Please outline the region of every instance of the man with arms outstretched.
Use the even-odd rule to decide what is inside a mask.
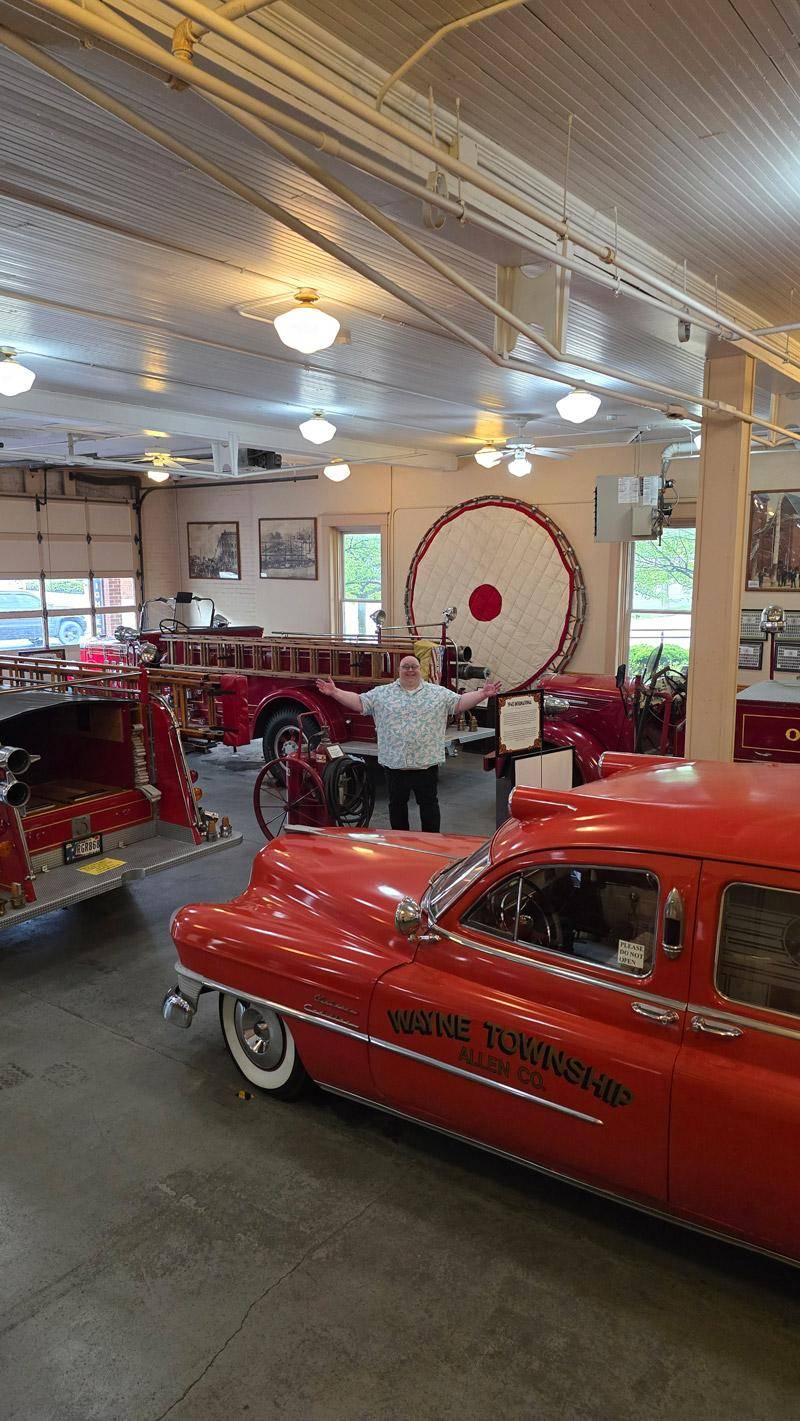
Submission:
[[[408,806],[411,791],[415,795],[423,831],[438,832],[440,828],[440,812],[437,792],[438,768],[445,758],[445,733],[448,720],[472,709],[486,698],[498,694],[501,682],[488,680],[481,689],[460,694],[445,687],[422,679],[420,663],[414,655],[406,655],[400,662],[398,679],[390,684],[377,686],[361,694],[338,688],[330,677],[320,677],[316,683],[318,690],[353,712],[373,717],[376,728],[379,763],[384,767],[388,788],[390,825],[394,829],[409,829]]]

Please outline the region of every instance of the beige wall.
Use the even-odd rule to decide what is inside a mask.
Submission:
[[[586,626],[572,666],[575,670],[611,670],[615,665],[620,546],[594,542],[594,488],[597,475],[634,472],[634,451],[630,446],[590,450],[563,461],[537,460],[532,475],[517,481],[503,470],[485,471],[469,459],[456,473],[443,473],[377,465],[354,467],[349,481],[336,485],[322,477],[312,482],[259,484],[205,489],[157,490],[145,500],[143,524],[146,590],[148,596],[177,591],[175,573],[179,558],[180,586],[199,595],[213,595],[220,610],[233,621],[261,623],[267,629],[326,633],[330,630],[330,530],[363,520],[386,529],[386,601],[392,622],[402,622],[404,583],[416,544],[433,521],[452,504],[484,494],[502,493],[536,503],[563,529],[576,551],[586,582],[588,606]],[[258,520],[262,517],[317,516],[318,520],[319,576],[316,582],[261,580],[258,575]],[[188,580],[186,521],[235,519],[239,524],[243,576],[240,582]],[[655,472],[660,465],[658,448],[640,450],[638,472]]]

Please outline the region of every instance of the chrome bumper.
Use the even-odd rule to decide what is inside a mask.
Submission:
[[[166,994],[162,1003],[162,1015],[165,1021],[175,1026],[188,1029],[191,1025],[197,1009],[199,998],[204,989],[202,981],[198,981],[193,977],[185,977],[178,971],[178,981]]]

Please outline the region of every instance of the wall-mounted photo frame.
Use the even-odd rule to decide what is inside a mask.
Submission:
[[[800,590],[800,491],[778,490],[774,491],[755,491],[751,492],[746,583],[746,590],[751,591],[767,590],[785,593]]]
[[[226,521],[212,522],[188,521],[187,529],[189,579],[196,580],[241,580],[239,523]]]
[[[740,641],[739,647],[738,664],[738,670],[761,670],[763,661],[764,639],[756,641]]]
[[[315,518],[261,518],[259,524],[260,578],[313,581],[318,579],[317,523]]]
[[[785,672],[800,673],[800,643],[778,640],[775,649],[775,670],[779,672]]]

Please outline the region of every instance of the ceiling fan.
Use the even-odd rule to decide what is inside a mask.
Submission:
[[[523,437],[523,428],[532,421],[528,420],[520,420],[518,435],[510,440],[501,441],[489,440],[475,452],[474,458],[483,468],[495,468],[503,459],[508,459],[508,472],[517,477],[523,477],[532,471],[532,458],[566,459],[575,451],[569,448],[555,449],[536,445]]]

